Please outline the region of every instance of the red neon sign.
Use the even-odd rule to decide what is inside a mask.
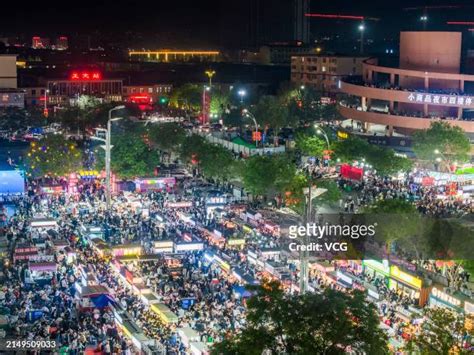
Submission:
[[[364,17],[362,16],[347,15],[331,14],[311,13],[306,13],[305,16],[306,17],[328,18],[331,19],[339,19],[358,20],[364,20]]]
[[[80,71],[73,71],[70,76],[70,80],[79,81],[102,80],[102,76],[100,72]]]

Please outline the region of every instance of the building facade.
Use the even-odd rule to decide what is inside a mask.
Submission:
[[[418,129],[427,129],[434,120],[442,120],[459,127],[469,133],[474,133],[474,123],[469,116],[469,112],[474,110],[474,93],[465,92],[465,83],[474,82],[474,75],[460,74],[461,42],[461,33],[451,32],[402,32],[400,46],[400,67],[389,67],[378,65],[375,58],[365,60],[362,64],[362,76],[358,78],[348,78],[341,80],[340,91],[348,95],[348,99],[340,104],[339,111],[346,118],[362,122],[367,130],[371,124],[386,125],[388,135],[392,135],[395,129],[406,134]]]
[[[107,79],[103,78],[102,73],[95,71],[72,71],[67,79],[53,79],[47,81],[46,86],[48,93],[47,97],[49,105],[68,104],[84,95],[99,98],[106,102],[118,102],[122,101],[123,83],[123,79]]]
[[[50,48],[51,44],[50,39],[48,38],[36,36],[32,37],[32,48],[35,49],[46,49]]]
[[[219,61],[220,57],[220,51],[205,51],[183,50],[167,50],[145,51],[135,51],[131,50],[133,51],[129,51],[129,59],[134,61],[157,62],[212,62]]]
[[[0,108],[15,107],[20,108],[24,108],[25,102],[25,96],[23,91],[18,89],[17,82],[17,76],[16,55],[11,55],[8,54],[4,55],[0,55]]]
[[[156,102],[162,97],[167,97],[171,93],[173,86],[170,84],[157,84],[153,85],[143,85],[123,86],[123,95],[124,99],[128,99],[134,96],[139,96],[141,95],[149,97],[152,99],[152,102]]]
[[[369,57],[330,56],[310,54],[312,55],[304,55],[292,56],[291,61],[291,82],[295,85],[303,85],[311,87],[319,91],[326,92],[335,93],[339,91],[339,83],[341,79],[350,76],[362,75],[362,67],[363,61]]]
[[[16,59],[16,55],[11,55],[5,54],[7,55],[0,55],[0,88],[7,88],[11,89],[13,88],[17,88],[17,74]]]
[[[46,91],[46,87],[29,87],[25,88],[22,88],[23,91],[25,96],[25,103],[27,107],[30,107],[39,106],[43,107],[47,98]]]

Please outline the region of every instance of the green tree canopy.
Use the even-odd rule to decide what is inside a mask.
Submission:
[[[372,166],[376,170],[379,175],[391,175],[400,172],[409,172],[412,168],[412,162],[408,159],[403,157],[397,156],[393,150],[388,148],[380,147],[370,144],[365,140],[352,135],[347,139],[336,142],[333,146],[334,154],[334,158],[340,159],[340,161],[350,163],[354,161],[363,161]]]
[[[230,104],[230,98],[229,91],[220,90],[214,87],[211,91],[211,97],[210,110],[212,114],[218,114],[220,118],[225,112],[228,108]]]
[[[285,191],[291,185],[297,170],[294,165],[290,162],[288,157],[284,156],[253,156],[245,161],[242,171],[242,175],[244,187],[255,196],[262,196],[271,195]]]
[[[325,140],[317,136],[312,136],[300,133],[296,137],[296,147],[301,151],[303,155],[315,157],[322,157],[324,152],[327,148],[327,144]]]
[[[210,143],[206,143],[206,148],[201,155],[200,164],[201,171],[205,177],[211,178],[222,179],[226,179],[230,177],[234,171],[232,167],[234,161],[232,153],[224,147],[216,145]]]
[[[258,103],[253,111],[255,117],[258,123],[263,127],[268,126],[274,129],[276,135],[279,131],[279,130],[288,124],[288,117],[289,115],[287,106],[283,104],[277,96],[263,95],[258,102]]]
[[[416,155],[419,159],[426,160],[433,162],[440,158],[442,165],[449,171],[451,165],[455,162],[465,162],[469,160],[470,154],[470,145],[469,140],[464,131],[459,127],[451,125],[446,122],[433,122],[429,129],[417,131],[413,136],[413,149]]]
[[[157,152],[152,150],[145,142],[143,136],[135,132],[113,135],[112,140],[113,149],[111,151],[111,166],[112,172],[116,173],[119,177],[127,179],[142,176],[149,176],[153,174],[154,168],[159,164],[159,156]],[[103,170],[104,164],[104,150],[97,147],[98,157],[98,168]]]
[[[180,107],[185,109],[190,110],[198,111],[201,106],[203,87],[201,85],[195,84],[187,83],[173,90],[173,91],[170,97],[170,104],[176,107]]]
[[[185,162],[189,163],[194,160],[197,163],[199,163],[205,154],[206,144],[205,138],[201,136],[196,134],[192,134],[192,135],[185,137],[181,146],[180,153],[181,159]]]
[[[424,322],[408,343],[407,350],[414,353],[429,354],[472,354],[472,350],[465,349],[463,346],[464,335],[470,335],[470,339],[474,334],[473,329],[468,330],[466,326],[466,315],[454,312],[445,308],[437,308],[425,307],[424,312]]]
[[[76,172],[82,168],[82,151],[77,147],[76,143],[66,139],[61,135],[55,135],[51,134],[46,136],[37,142],[31,142],[25,162],[26,168],[31,175],[35,177],[50,176],[65,176],[72,172]]]
[[[387,337],[379,325],[379,320],[375,305],[366,301],[364,293],[357,291],[349,294],[329,289],[320,294],[314,293],[309,293],[302,295],[290,295],[284,292],[279,284],[274,282],[256,288],[257,294],[248,300],[246,327],[236,334],[231,334],[221,342],[214,345],[211,350],[211,354],[259,355],[269,350],[272,354],[340,354],[351,348],[353,352],[372,354],[388,354]]]
[[[186,136],[186,132],[180,125],[176,123],[170,122],[171,123],[156,124],[152,125],[149,129],[149,136],[151,141],[154,146],[158,147],[160,150],[169,152],[174,151],[179,147],[184,140]]]

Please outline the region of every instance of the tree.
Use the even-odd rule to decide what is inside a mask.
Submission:
[[[61,135],[48,135],[37,142],[31,142],[25,162],[27,169],[32,176],[36,177],[49,176],[55,177],[65,176],[73,172],[77,172],[82,166],[82,153],[74,142],[67,140]]]
[[[314,157],[323,157],[323,152],[327,149],[327,145],[326,141],[317,136],[311,136],[304,134],[298,134],[296,138],[296,147],[301,151],[303,155]]]
[[[334,156],[343,162],[364,161],[375,169],[379,175],[391,175],[400,172],[406,172],[412,170],[412,163],[409,159],[402,157],[396,155],[394,150],[387,148],[380,147],[370,144],[366,141],[356,136],[351,136],[347,139],[339,141],[334,144]]]
[[[186,136],[186,132],[181,126],[176,123],[170,122],[171,123],[156,124],[150,127],[149,132],[149,136],[152,143],[159,149],[163,151],[169,152],[174,151],[179,147],[184,140]]]
[[[366,162],[372,166],[380,174],[378,175],[387,176],[392,175],[401,172],[409,172],[413,167],[412,161],[405,157],[397,156],[392,149],[374,146],[370,146],[367,155]]]
[[[260,99],[254,111],[254,115],[257,121],[260,125],[264,127],[268,126],[273,128],[275,138],[276,138],[281,128],[288,124],[288,115],[289,117],[288,107],[281,102],[276,96],[264,95]]]
[[[240,109],[232,109],[223,114],[223,122],[225,126],[230,127],[236,127],[241,128],[244,122],[244,120],[242,116],[242,113]]]
[[[421,219],[420,215],[413,204],[407,201],[400,199],[384,199],[378,201],[364,209],[364,215],[368,220],[367,224],[377,224],[375,239],[386,244],[388,252],[390,251],[393,243],[407,241],[410,247],[414,247],[417,254],[420,253],[421,240],[419,240],[420,245],[414,245],[409,243],[423,237]]]
[[[201,136],[196,134],[191,135],[186,137],[181,145],[180,153],[181,159],[185,162],[189,163],[193,162],[195,163],[199,163],[204,155],[205,154],[206,144],[205,138]]]
[[[447,171],[451,171],[451,166],[456,162],[468,162],[470,155],[470,145],[469,140],[464,131],[459,127],[453,126],[446,122],[433,122],[429,129],[417,131],[413,136],[413,149],[418,159],[434,162],[441,159],[441,164]]]
[[[328,203],[332,203],[337,201],[343,196],[336,182],[332,180],[326,179],[321,180],[316,180],[315,183],[316,187],[328,190],[322,194],[314,199],[313,201],[315,204]]]
[[[113,148],[111,152],[111,170],[121,178],[128,179],[140,176],[150,176],[159,162],[159,155],[146,144],[142,136],[134,132],[122,134],[112,136],[112,142]],[[104,150],[100,149],[98,152],[98,165],[99,169],[103,169],[104,165]]]
[[[225,92],[224,90],[219,90],[215,88],[213,88],[210,94],[211,95],[210,112],[214,114],[218,114],[220,118],[225,112],[230,104],[230,100],[229,91]]]
[[[351,162],[355,160],[360,160],[366,157],[368,152],[370,149],[370,144],[365,140],[359,138],[355,136],[351,135],[347,139],[338,141],[334,144],[334,156],[341,160],[343,162]]]
[[[205,177],[210,178],[222,179],[224,180],[231,176],[232,171],[232,165],[234,160],[231,152],[224,147],[208,143],[206,143],[206,149],[201,153],[203,153],[200,159],[201,164],[200,165],[202,173]]]
[[[173,90],[170,99],[170,104],[174,106],[183,108],[187,110],[197,111],[201,108],[202,94],[202,86],[195,84],[187,83]]]
[[[261,196],[274,195],[286,191],[291,185],[296,173],[296,169],[293,163],[289,161],[289,157],[283,156],[253,156],[246,160],[242,173],[242,177],[245,188],[255,196]]]
[[[388,354],[387,337],[379,325],[379,319],[375,307],[372,303],[366,302],[364,293],[357,291],[349,294],[330,289],[325,290],[322,294],[312,293],[307,293],[303,295],[292,295],[285,293],[277,282],[272,282],[253,288],[257,294],[248,300],[246,327],[236,334],[230,334],[223,341],[216,344],[211,350],[211,354],[259,355],[267,351],[273,354],[340,354],[351,349],[354,353],[381,354]]]
[[[469,315],[454,312],[445,308],[430,308],[426,307],[424,310],[424,322],[417,330],[408,343],[407,350],[413,352],[425,354],[471,354],[472,350],[463,347],[467,334],[471,339],[474,334],[473,329],[466,328],[466,319]]]

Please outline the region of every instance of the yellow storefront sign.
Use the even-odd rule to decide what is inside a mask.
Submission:
[[[419,278],[402,271],[396,266],[391,266],[390,269],[390,276],[395,279],[403,282],[415,288],[420,289],[421,289],[422,285],[422,280]]]

